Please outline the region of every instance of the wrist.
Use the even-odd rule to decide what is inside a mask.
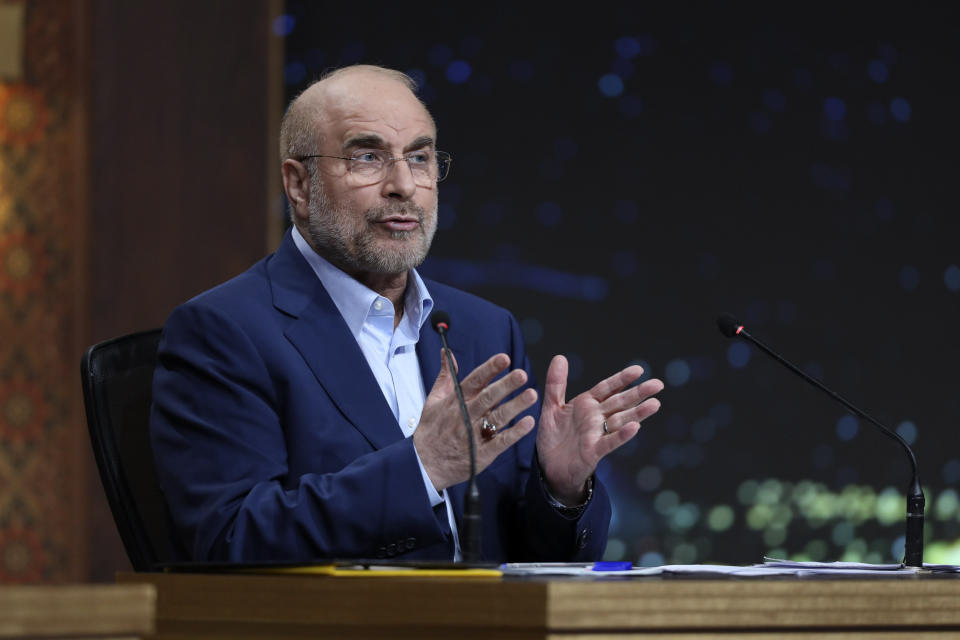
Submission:
[[[541,471],[540,476],[541,487],[544,495],[548,503],[555,509],[563,515],[570,518],[579,517],[583,512],[592,498],[594,485],[594,478],[592,475],[586,480],[578,497],[571,499],[570,497],[556,496],[549,488],[542,472]]]

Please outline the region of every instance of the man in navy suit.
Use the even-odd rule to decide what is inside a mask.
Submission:
[[[631,365],[569,401],[565,400],[567,363],[561,355],[549,363],[542,406],[535,391],[517,323],[508,312],[484,300],[420,277],[415,269],[426,257],[437,223],[438,187],[450,167],[450,156],[436,149],[436,127],[407,76],[389,69],[360,65],[331,72],[292,101],[281,126],[282,176],[294,223],[279,249],[246,272],[176,308],[165,326],[155,375],[151,433],[158,474],[175,526],[174,552],[179,559],[215,561],[304,561],[323,558],[459,559],[464,490],[470,471],[467,439],[448,366],[442,361],[439,338],[426,324],[432,310],[445,310],[450,316],[450,341],[477,444],[478,482],[482,499],[484,561],[593,560],[603,555],[610,515],[609,498],[593,474],[600,459],[636,435],[641,421],[658,410],[658,379],[633,386],[643,369]]]

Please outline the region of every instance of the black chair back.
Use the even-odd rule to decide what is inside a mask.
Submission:
[[[154,329],[108,340],[92,346],[85,353],[82,360],[82,384],[88,426],[92,445],[101,480],[124,547],[135,571],[151,571],[170,559],[169,544],[171,528],[170,520],[156,475],[149,437],[149,419],[152,394],[151,387],[161,330]]]

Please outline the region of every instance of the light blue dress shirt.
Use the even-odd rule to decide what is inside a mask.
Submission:
[[[411,269],[404,300],[404,314],[394,330],[394,307],[390,300],[378,294],[331,264],[315,252],[295,227],[292,233],[294,243],[320,280],[344,319],[365,357],[404,436],[411,437],[419,422],[426,395],[425,388],[416,352],[420,331],[432,311],[433,301],[417,271]],[[438,493],[429,478],[417,454],[417,459],[426,491],[432,507],[444,502],[455,545],[454,559],[459,561],[461,554],[455,519],[448,492]]]

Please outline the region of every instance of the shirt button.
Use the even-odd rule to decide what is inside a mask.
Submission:
[[[411,417],[408,421],[408,425],[411,429],[415,427],[417,423],[415,418]]]
[[[377,299],[374,303],[373,306],[376,311],[380,311],[383,309],[384,305],[383,301],[381,299]]]

